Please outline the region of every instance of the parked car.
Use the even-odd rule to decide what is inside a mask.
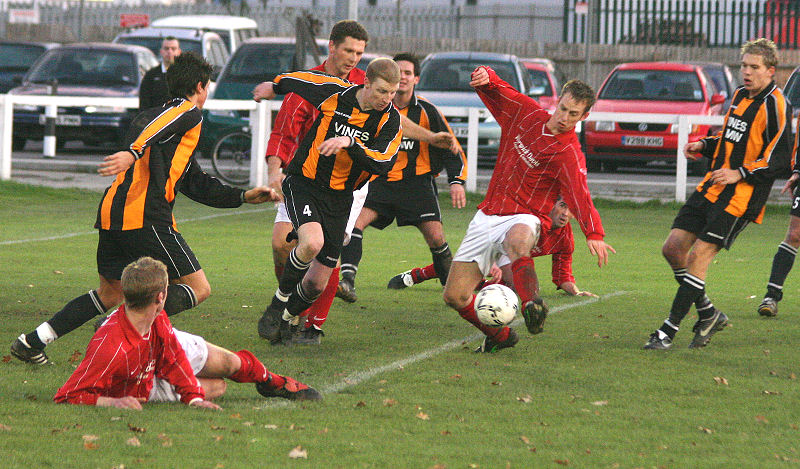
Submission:
[[[219,35],[213,32],[205,32],[198,30],[175,28],[159,28],[147,27],[119,33],[112,42],[122,44],[132,44],[146,47],[152,51],[156,57],[160,57],[160,50],[164,38],[170,36],[175,37],[179,42],[182,51],[186,52],[190,51],[198,54],[205,58],[213,67],[212,81],[216,81],[219,74],[230,57],[227,47]]]
[[[792,105],[794,118],[800,114],[800,66],[797,66],[790,75],[783,89],[784,94],[791,103]]]
[[[206,31],[218,34],[224,42],[231,55],[239,46],[248,39],[259,36],[257,23],[252,19],[240,16],[220,15],[177,15],[156,19],[149,25],[154,28],[175,28]]]
[[[621,64],[614,68],[601,86],[593,112],[615,112],[665,114],[720,115],[723,111],[724,96],[714,92],[715,88],[707,75],[700,66],[679,63],[657,62]],[[590,122],[584,124],[587,165],[590,170],[599,170],[601,165],[605,170],[614,171],[619,166],[639,166],[654,161],[674,163],[677,153],[677,124],[629,123],[609,121]],[[695,125],[691,130],[689,141],[696,141],[708,135],[712,131],[708,125]],[[690,167],[697,172],[705,172],[706,162],[701,159]]]
[[[717,93],[722,94],[726,99],[722,106],[723,111],[726,111],[730,105],[734,92],[739,85],[736,76],[727,65],[716,62],[711,62],[689,61],[687,64],[700,66],[706,73],[713,83],[716,88]]]
[[[557,72],[554,64],[550,59],[542,58],[524,58],[520,60],[528,73],[532,83],[529,95],[538,101],[541,106],[552,113],[556,108],[562,81]]]
[[[6,93],[11,89],[21,84],[22,78],[31,66],[44,52],[58,45],[57,43],[0,40],[0,93]]]
[[[421,64],[420,80],[415,90],[438,106],[473,107],[486,108],[476,93],[469,85],[471,72],[479,65],[488,65],[504,80],[522,92],[531,93],[531,80],[518,58],[514,55],[484,52],[443,52],[429,54]],[[480,167],[493,167],[498,152],[501,130],[494,117],[490,114],[480,119],[478,137],[478,162]],[[448,117],[447,119],[465,150],[468,131],[467,117]]]
[[[107,97],[137,97],[141,80],[147,70],[158,64],[158,60],[150,50],[141,46],[103,43],[79,43],[57,47],[49,50],[38,59],[24,77],[22,85],[11,90],[8,94],[19,95],[49,95]],[[66,141],[79,140],[89,145],[95,145],[108,143],[117,144],[122,141],[136,110],[122,107],[87,106],[83,107],[59,107],[56,123],[56,136],[58,145],[62,146]],[[42,139],[44,132],[44,106],[15,104],[14,109],[14,148],[23,148],[27,139]]]

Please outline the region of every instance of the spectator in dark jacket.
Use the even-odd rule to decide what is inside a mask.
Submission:
[[[162,59],[162,63],[146,72],[141,84],[139,94],[139,112],[148,108],[161,105],[170,100],[170,96],[166,80],[166,71],[173,63],[176,57],[180,55],[181,51],[178,39],[173,36],[166,36],[162,42],[160,53]]]

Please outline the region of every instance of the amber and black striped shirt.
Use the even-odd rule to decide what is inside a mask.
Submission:
[[[275,92],[279,94],[294,92],[319,109],[320,113],[298,147],[294,157],[287,167],[286,173],[304,176],[324,188],[335,191],[352,191],[362,186],[373,175],[385,175],[392,169],[401,140],[400,115],[391,103],[385,109],[364,111],[359,105],[355,95],[364,85],[355,85],[345,80],[316,71],[301,71],[278,75],[274,80]],[[348,135],[352,144],[333,155],[319,155],[318,146],[327,139]]]
[[[410,139],[403,137],[397,158],[393,167],[386,178],[389,182],[397,181],[415,176],[430,174],[435,176],[446,168],[449,183],[465,184],[467,176],[467,170],[466,157],[459,144],[457,154],[452,152],[448,149],[441,149],[424,142]],[[452,130],[445,119],[434,105],[423,97],[412,94],[411,100],[408,106],[399,110],[400,114],[406,116],[409,120],[434,133],[445,131],[453,134]]]
[[[202,111],[185,99],[175,99],[163,105],[148,109],[137,115],[128,134],[129,150],[136,158],[135,162],[125,173],[120,173],[110,187],[106,189],[98,209],[96,228],[108,230],[131,230],[154,226],[176,226],[172,212],[176,193],[180,191],[193,200],[210,206],[222,208],[237,207],[242,204],[244,191],[226,185],[202,171],[193,155],[199,138],[202,122]]]
[[[724,204],[726,213],[759,223],[763,217],[763,210],[774,180],[790,170],[792,137],[791,126],[791,105],[773,81],[762,92],[751,98],[744,87],[737,88],[722,129],[717,135],[703,139],[705,145],[703,155],[712,159],[711,170],[725,168],[738,170],[743,178],[738,183],[725,185],[712,184],[710,171],[696,188],[711,203]]]

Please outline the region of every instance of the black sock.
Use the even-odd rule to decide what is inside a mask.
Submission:
[[[670,320],[667,318],[659,329],[659,330],[666,334],[670,339],[671,341],[675,336],[679,329],[677,325],[672,324]]]
[[[354,228],[349,241],[347,245],[343,247],[341,255],[341,268],[340,273],[342,277],[347,279],[354,283],[354,281],[363,252],[363,231],[357,228]]]
[[[448,244],[446,242],[440,246],[430,249],[432,254],[434,269],[443,286],[446,284],[453,257]]]
[[[167,293],[167,297],[165,302],[164,309],[169,317],[181,312],[192,308],[197,305],[197,299],[193,290],[189,285],[183,284],[172,284],[168,286]]]
[[[295,247],[289,254],[286,265],[279,281],[279,290],[287,296],[292,293],[300,282],[310,266],[310,262],[302,262],[297,256]]]
[[[694,303],[700,318],[704,319],[712,316],[715,309],[713,304],[705,292]],[[678,284],[681,285],[685,276],[687,271],[686,268],[673,269],[674,276]]]
[[[788,275],[792,268],[797,253],[797,249],[782,241],[779,246],[773,260],[770,276],[765,297],[770,297],[779,302],[782,298],[782,293],[783,285]]]
[[[319,292],[313,296],[304,288],[302,282],[297,285],[295,290],[289,299],[286,305],[286,309],[292,316],[296,316],[310,307],[313,302],[318,298],[321,292]]]
[[[687,273],[677,291],[671,308],[668,321],[675,327],[679,327],[681,321],[688,313],[692,305],[697,299],[703,295],[705,285],[704,281],[692,275]]]
[[[47,321],[55,333],[56,337],[60,337],[76,329],[96,316],[105,313],[107,309],[101,302],[96,290],[92,290],[86,294],[78,297],[69,302],[63,308]],[[26,335],[26,340],[31,347],[43,349],[45,345],[35,330]]]

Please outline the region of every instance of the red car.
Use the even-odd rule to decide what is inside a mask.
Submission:
[[[623,63],[614,68],[601,86],[593,112],[610,112],[699,115],[719,115],[723,113],[724,95],[716,93],[712,80],[699,65],[662,62]],[[608,121],[598,121],[584,123],[587,165],[589,169],[613,171],[619,166],[639,166],[654,161],[675,162],[677,151],[677,124],[627,123]],[[694,125],[688,141],[696,141],[710,134],[712,130],[709,126]],[[704,172],[706,167],[705,160],[689,165],[696,172]]]
[[[558,100],[558,94],[560,90],[560,84],[554,64],[550,59],[538,58],[525,58],[519,60],[525,68],[532,82],[532,86],[529,91],[529,95],[535,99],[543,108],[552,113],[556,108]]]

